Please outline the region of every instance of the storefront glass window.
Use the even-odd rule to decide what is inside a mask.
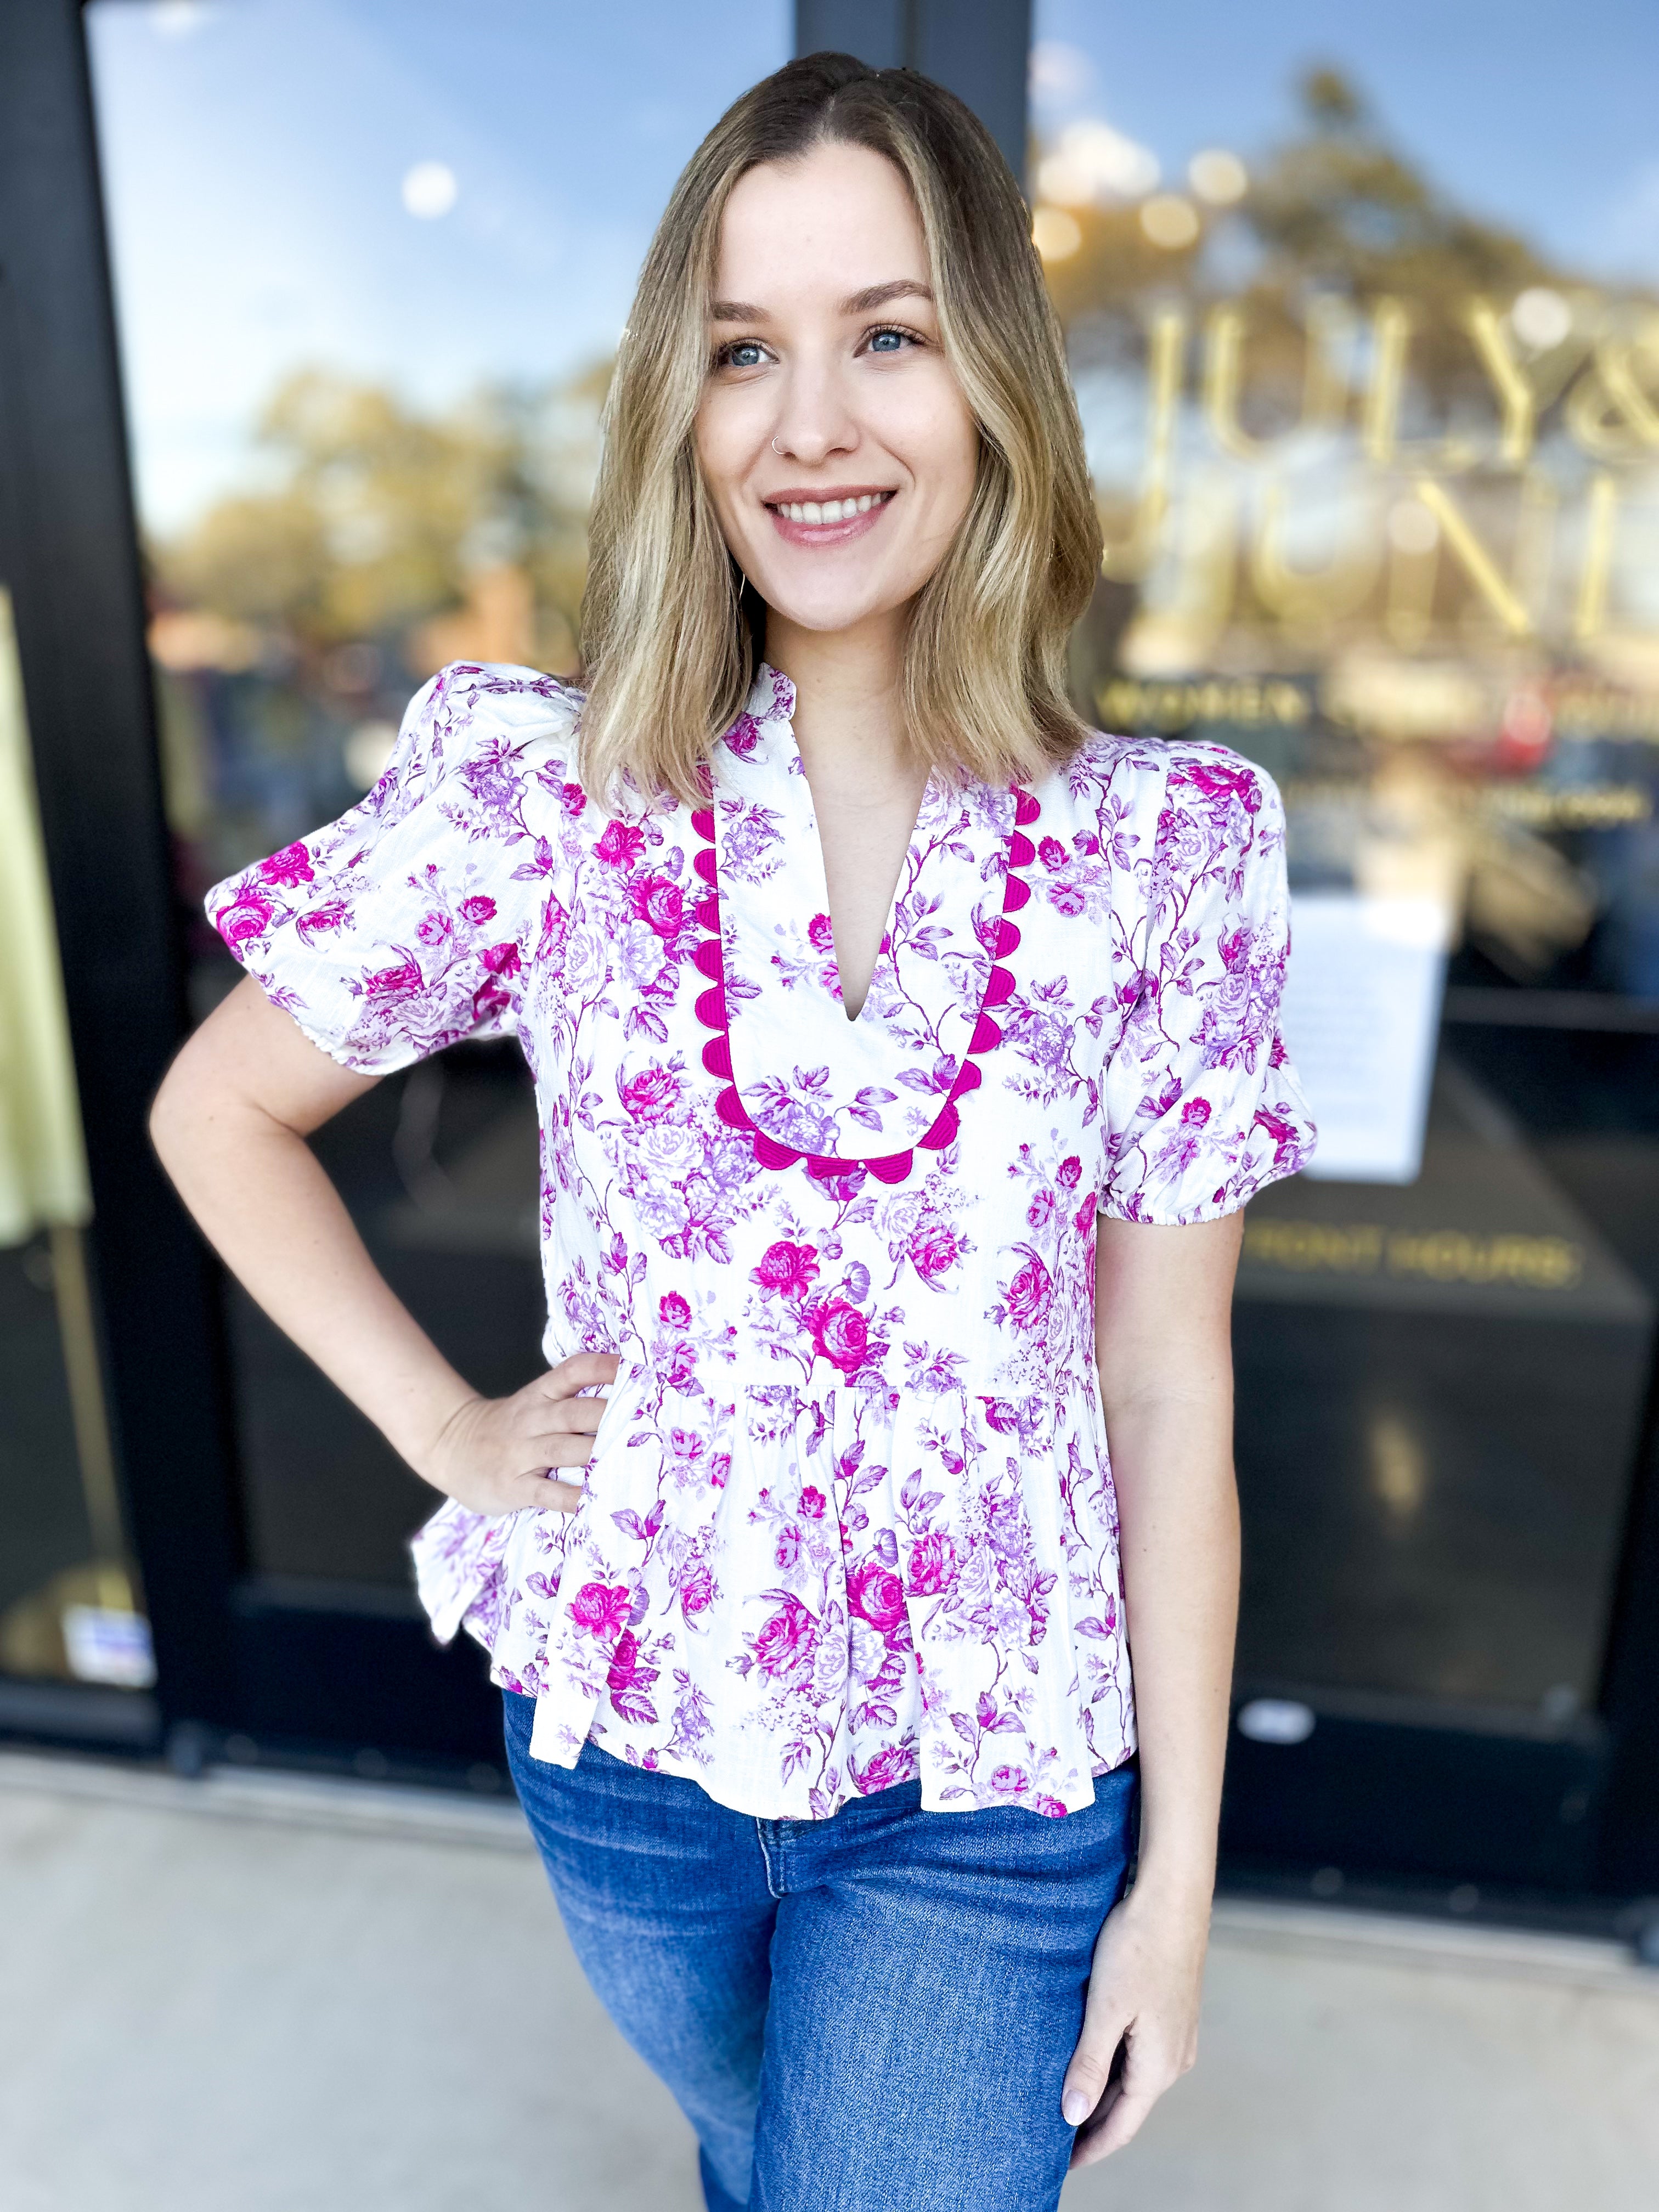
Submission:
[[[1248,1218],[1237,1331],[1248,1580],[1239,1668],[1247,1684],[1493,1711],[1548,1729],[1593,1704],[1652,1359],[1659,1224],[1659,218],[1648,93],[1659,58],[1654,21],[1610,0],[1556,15],[1420,7],[1134,9],[1111,0],[1038,0],[1032,72],[1035,233],[1069,343],[1109,551],[1096,601],[1075,641],[1076,684],[1104,727],[1220,740],[1271,769],[1286,798],[1296,935],[1287,1030],[1324,1135],[1316,1169],[1258,1200]]]
[[[117,1487],[86,1242],[92,1206],[9,593],[0,585],[0,1675],[92,1681],[135,1690],[154,1680],[148,1628],[137,1595]]]
[[[445,0],[93,0],[87,14],[163,732],[164,769],[197,1012],[205,1014],[238,974],[198,915],[208,884],[342,812],[375,781],[412,689],[447,660],[467,657],[573,671],[599,410],[640,258],[674,177],[709,123],[741,89],[787,58],[792,27],[785,0],[685,9],[656,0],[605,11]],[[380,1267],[459,1369],[483,1390],[507,1392],[537,1372],[544,1304],[537,1260],[534,1103],[515,1047],[462,1047],[380,1088],[318,1139]],[[229,1309],[254,1565],[270,1574],[407,1584],[404,1540],[431,1499],[369,1429],[234,1288]]]

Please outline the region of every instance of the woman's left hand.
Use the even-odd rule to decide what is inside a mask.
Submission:
[[[1091,2165],[1120,2148],[1134,2136],[1154,2103],[1195,2061],[1204,1961],[1209,1930],[1210,1899],[1208,1894],[1164,1892],[1150,1879],[1140,1881],[1109,1917],[1096,1943],[1082,2033],[1066,2073],[1061,2097],[1065,2117],[1079,2128],[1070,2164],[1074,2169]],[[1124,2056],[1115,2075],[1112,2066],[1121,2042]]]

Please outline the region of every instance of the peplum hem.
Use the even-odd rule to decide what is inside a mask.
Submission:
[[[589,1737],[629,1762],[690,1777],[721,1805],[761,1818],[824,1819],[850,1800],[918,1779],[924,1809],[954,1812],[1012,1805],[1055,1818],[1093,1802],[1093,1778],[1130,1757],[1136,1744],[1114,1540],[1115,1504],[1087,1389],[1064,1392],[1044,1433],[1000,1434],[972,1400],[891,1404],[877,1376],[848,1379],[819,1361],[781,1407],[775,1384],[750,1384],[720,1410],[721,1480],[677,1486],[666,1478],[672,1431],[688,1409],[659,1395],[642,1366],[620,1377],[590,1463],[583,1502],[574,1516],[528,1512],[489,1522],[450,1503],[415,1538],[418,1587],[441,1640],[464,1627],[490,1651],[492,1680],[536,1698],[532,1755],[569,1768]],[[981,1470],[977,1521],[926,1467],[944,1449]],[[714,1704],[735,1673],[756,1692],[750,1722],[712,1743]],[[988,1624],[1000,1630],[1003,1664],[981,1638]]]

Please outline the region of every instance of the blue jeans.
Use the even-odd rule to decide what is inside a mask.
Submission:
[[[573,1946],[592,1986],[623,2035],[672,2092],[699,2138],[704,2197],[715,2212],[1044,2212],[1057,2205],[1073,2136],[1060,2112],[1061,2084],[1080,2027],[1093,1943],[1127,1877],[1136,1828],[1138,1773],[1133,1761],[1097,1780],[1094,1806],[1056,1820],[1018,1808],[924,1813],[915,1782],[851,1802],[824,1821],[754,1819],[719,1806],[690,1779],[633,1768],[589,1742],[572,1771],[529,1758],[533,1701],[505,1694],[507,1743],[514,1780]]]

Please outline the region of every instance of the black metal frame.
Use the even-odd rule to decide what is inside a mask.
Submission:
[[[101,1691],[0,1686],[0,1728],[131,1746],[168,1735],[181,1764],[255,1741],[281,1753],[474,1766],[498,1759],[495,1711],[474,1652],[436,1650],[412,1610],[380,1594],[250,1577],[240,1517],[228,1373],[217,1275],[155,1164],[144,1128],[149,1098],[185,1029],[180,951],[157,775],[155,721],[90,93],[78,0],[9,0],[0,9],[0,574],[14,597],[97,1207],[92,1240],[124,1492],[155,1638],[160,1680],[155,1705]],[[1565,1897],[1659,1892],[1659,1455],[1650,1419],[1647,1460],[1632,1502],[1599,1720],[1551,1737],[1502,1739],[1431,1715],[1327,1710],[1306,1745],[1275,1748],[1235,1739],[1223,1839],[1236,1877],[1293,1881],[1322,1862],[1417,1882],[1493,1881]],[[983,114],[1017,168],[1024,167],[1029,0],[798,0],[798,50],[849,50],[881,66],[910,64],[950,83]],[[1601,1810],[1565,1837],[1556,1814],[1578,1792]]]
[[[1644,1425],[1643,1455],[1632,1493],[1601,1687],[1601,1707],[1610,1744],[1608,1768],[1599,1814],[1594,1875],[1595,1887],[1659,1901],[1659,1367],[1656,1363]]]
[[[845,52],[878,68],[910,67],[943,84],[972,107],[993,134],[1016,176],[1024,179],[1026,161],[1027,76],[1031,23],[1031,0],[796,0],[795,42],[798,55],[826,50]]]
[[[184,1003],[160,794],[143,599],[82,26],[76,0],[19,0],[0,10],[0,568],[13,597],[96,1210],[92,1236],[118,1458],[155,1639],[162,1712],[226,1713],[231,1662],[228,1614],[222,1602],[240,1553],[233,1489],[225,1479],[229,1429],[216,1297],[203,1253],[153,1160],[144,1127],[149,1098],[185,1029]]]

